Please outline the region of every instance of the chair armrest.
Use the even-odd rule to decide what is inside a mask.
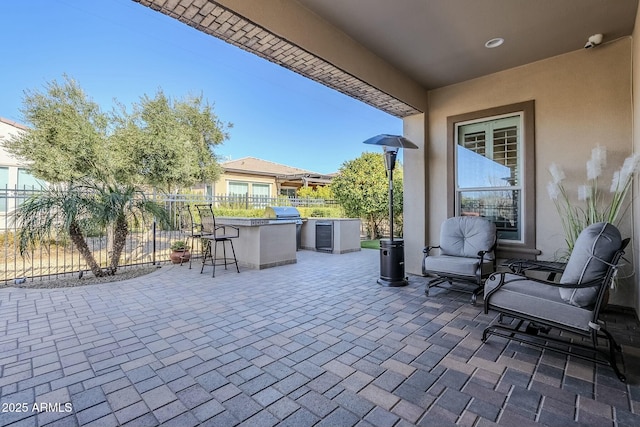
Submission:
[[[225,236],[230,238],[239,237],[239,227],[230,225],[219,225],[215,227],[214,234],[215,235],[217,234],[218,230],[222,230],[222,234]],[[229,232],[226,230],[230,230]]]
[[[428,256],[429,252],[433,249],[440,248],[440,246],[438,245],[433,245],[431,246],[425,246],[427,247],[423,248],[423,253],[426,255],[424,256]]]
[[[580,283],[582,284],[574,283],[560,283],[553,281],[535,278],[530,277],[523,274],[519,274],[511,273],[501,272],[499,273],[494,273],[493,275],[499,274],[503,276],[500,283],[498,287],[499,287],[505,284],[517,281],[526,280],[558,288],[569,288],[573,289],[580,288],[588,288],[600,285],[606,277],[599,278],[588,282]],[[507,273],[517,277],[513,278],[509,280],[504,280],[504,277]]]
[[[494,252],[494,251],[495,250],[492,249],[485,251],[479,251],[477,255],[480,261],[478,267],[479,269],[478,274],[481,274],[482,270],[482,267],[485,261],[485,257],[486,255]],[[491,260],[493,264],[493,271],[495,271],[497,266],[497,261],[495,255]]]
[[[425,267],[425,261],[428,256],[429,258],[430,251],[433,249],[440,248],[440,246],[438,245],[433,245],[431,246],[427,246],[423,248],[423,259],[421,264],[422,274],[424,277],[427,273]]]
[[[482,259],[480,260],[484,259],[485,255],[489,254],[490,253],[494,251],[490,250],[486,250],[488,251],[482,250],[477,253],[478,258]]]
[[[500,277],[498,284],[496,287],[487,292],[484,299],[484,304],[485,314],[488,314],[488,306],[491,296],[506,284],[525,280],[559,288],[568,288],[572,289],[583,288],[588,288],[602,285],[605,277],[579,284],[575,283],[564,283],[564,284],[552,281],[541,279],[537,279],[526,276],[523,274],[519,274],[504,272],[497,272],[490,275],[488,280],[495,280],[495,277],[499,275]],[[515,276],[507,280],[505,278],[507,274]]]

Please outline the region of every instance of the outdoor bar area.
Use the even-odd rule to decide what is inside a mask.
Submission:
[[[296,263],[298,249],[310,250],[335,254],[342,254],[360,250],[360,220],[345,218],[312,218],[306,219],[294,218],[290,219],[256,218],[220,217],[216,218],[218,225],[229,225],[239,228],[239,237],[233,240],[237,259],[241,267],[253,269],[264,269],[284,265]]]

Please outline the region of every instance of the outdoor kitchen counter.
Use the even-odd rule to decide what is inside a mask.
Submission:
[[[296,222],[287,220],[274,221],[267,218],[216,217],[216,225],[231,225],[239,228],[239,237],[233,240],[236,256],[240,266],[253,269],[263,269],[283,265],[296,263]]]
[[[302,228],[301,239],[301,248],[308,250],[319,250],[317,238],[317,228],[318,224],[331,224],[331,247],[323,250],[334,254],[340,254],[357,251],[361,251],[360,240],[360,235],[361,223],[360,219],[344,218],[308,218]]]

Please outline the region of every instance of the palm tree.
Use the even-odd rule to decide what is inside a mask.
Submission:
[[[18,237],[20,254],[24,255],[28,248],[47,239],[55,232],[67,233],[93,273],[97,277],[108,276],[116,273],[129,230],[130,224],[136,225],[143,221],[145,216],[152,215],[162,224],[168,224],[168,214],[163,206],[146,198],[142,192],[134,186],[91,181],[87,179],[64,185],[53,185],[25,201],[14,213],[14,220],[19,227]],[[113,244],[107,267],[102,269],[96,260],[87,242],[87,231],[97,228],[112,230]]]

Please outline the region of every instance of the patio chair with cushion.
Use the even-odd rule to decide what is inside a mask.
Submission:
[[[622,351],[599,317],[605,292],[612,281],[629,239],[622,240],[619,230],[611,224],[603,222],[591,225],[584,229],[579,236],[559,282],[546,281],[511,273],[494,273],[484,284],[484,311],[494,310],[500,313],[499,318],[484,330],[482,339],[484,343],[490,335],[494,335],[563,353],[594,362],[610,365],[620,380],[625,383],[626,379],[617,367],[616,354]],[[608,340],[608,352],[598,348],[598,336]],[[590,340],[590,345],[583,344],[582,340]],[[508,324],[505,320],[505,316],[512,319]],[[561,332],[551,334],[552,329]]]
[[[496,263],[494,252],[497,240],[496,227],[494,223],[482,217],[461,216],[450,218],[444,221],[441,227],[440,242],[439,246],[428,246],[423,249],[424,256],[422,266],[423,276],[434,276],[431,280],[426,283],[425,294],[429,295],[430,288],[435,286],[460,291],[472,293],[472,303],[475,304],[477,296],[482,290],[483,280],[495,271]],[[439,254],[435,256],[432,252],[435,248],[439,248]],[[441,286],[446,282],[448,286]]]

